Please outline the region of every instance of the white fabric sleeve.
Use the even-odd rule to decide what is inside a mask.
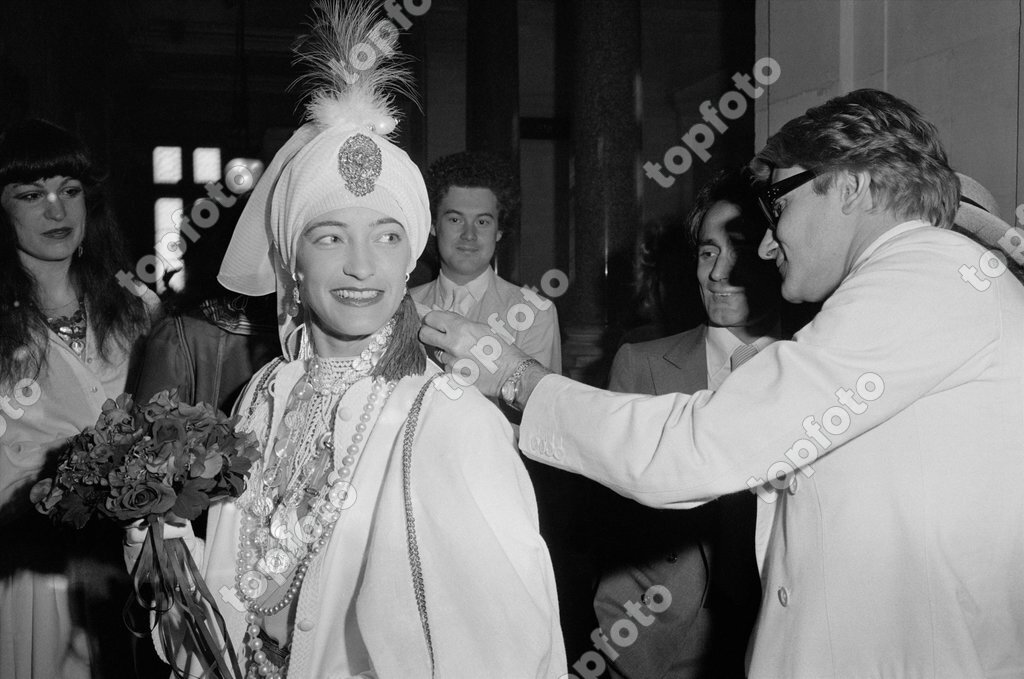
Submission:
[[[936,276],[936,255],[914,257],[898,250],[872,260],[841,284],[813,321],[791,341],[777,341],[755,356],[741,371],[729,376],[719,390],[654,397],[616,394],[588,387],[559,376],[546,376],[532,393],[521,424],[520,448],[530,458],[584,475],[649,506],[678,507],[685,501],[705,500],[765,483],[776,469],[800,469],[841,448],[843,444],[879,426],[926,395],[976,380],[990,360],[998,334],[998,295],[980,295],[957,274],[958,259],[948,256],[948,275]],[[831,407],[839,407],[843,398],[852,403],[848,427],[835,434],[811,433]],[[862,393],[874,395],[870,400],[857,398]]]

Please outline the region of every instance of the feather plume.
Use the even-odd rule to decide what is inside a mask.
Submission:
[[[301,37],[295,48],[296,62],[309,70],[293,84],[304,88],[306,101],[306,119],[324,128],[336,125],[350,125],[364,128],[382,136],[391,135],[399,119],[394,95],[401,94],[416,102],[411,73],[407,67],[408,58],[398,51],[399,28],[380,13],[377,0],[317,0],[313,5],[310,33]]]

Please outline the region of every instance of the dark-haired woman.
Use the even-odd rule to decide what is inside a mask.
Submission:
[[[147,309],[141,300],[118,283],[115,273],[127,264],[117,226],[105,205],[100,176],[82,142],[68,131],[42,120],[28,120],[7,128],[0,142],[0,408],[0,538],[5,546],[0,561],[0,677],[7,679],[64,679],[90,676],[90,644],[69,607],[69,586],[73,591],[78,576],[74,560],[68,560],[56,531],[38,516],[27,499],[27,489],[50,457],[70,437],[95,421],[105,400],[123,392],[133,345],[148,324]]]

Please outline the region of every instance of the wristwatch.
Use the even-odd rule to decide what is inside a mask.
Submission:
[[[505,404],[512,408],[519,409],[516,405],[516,400],[518,396],[523,373],[532,365],[543,366],[540,362],[532,358],[528,358],[520,362],[516,367],[512,374],[502,385],[500,389],[500,395]]]

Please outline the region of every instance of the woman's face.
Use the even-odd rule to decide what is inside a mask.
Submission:
[[[86,208],[84,190],[81,182],[73,178],[57,176],[23,184],[15,183],[4,185],[0,198],[0,203],[14,229],[22,262],[28,263],[26,259],[52,262],[68,260],[81,244],[84,238],[86,225]]]
[[[321,214],[305,225],[297,247],[296,264],[302,303],[308,312],[311,336],[318,354],[330,357],[355,356],[368,344],[371,336],[394,315],[405,293],[405,274],[411,255],[411,247],[403,225],[391,217],[370,208],[350,207]]]

